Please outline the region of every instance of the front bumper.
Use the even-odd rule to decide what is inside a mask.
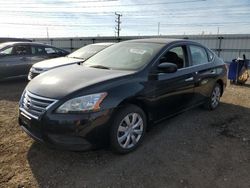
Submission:
[[[54,148],[60,148],[58,149],[77,151],[88,150],[104,144],[108,143],[108,136],[109,124],[111,117],[111,110],[104,111],[83,114],[44,114],[37,120],[24,113],[23,111],[19,111],[19,123],[22,129],[31,137],[35,140],[48,146]]]

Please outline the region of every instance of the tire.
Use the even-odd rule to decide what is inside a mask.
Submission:
[[[141,143],[143,141],[147,125],[146,116],[142,109],[137,106],[133,105],[126,105],[126,106],[117,112],[111,127],[110,134],[110,142],[111,148],[113,152],[123,154],[128,153],[136,149]]]
[[[204,105],[205,109],[210,110],[214,110],[218,107],[220,102],[220,98],[222,94],[222,90],[220,84],[216,83],[215,86],[214,86],[210,96],[207,100],[205,104]]]

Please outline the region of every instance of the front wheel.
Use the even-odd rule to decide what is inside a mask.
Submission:
[[[132,151],[137,148],[142,141],[143,140],[146,128],[146,116],[142,109],[134,105],[128,105],[122,109],[118,112],[117,113],[112,125],[110,133],[110,137],[111,145],[112,150],[118,153],[127,153]]]
[[[217,83],[216,83],[209,98],[205,104],[204,105],[205,108],[209,110],[213,110],[217,108],[219,106],[221,94],[222,94],[221,86]]]

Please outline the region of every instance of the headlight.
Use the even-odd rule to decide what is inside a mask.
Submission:
[[[81,112],[92,111],[97,111],[100,109],[100,105],[103,100],[107,95],[107,94],[105,91],[104,93],[100,93],[88,95],[71,99],[66,102],[62,105],[55,111],[58,113],[73,113],[77,112],[77,113]]]

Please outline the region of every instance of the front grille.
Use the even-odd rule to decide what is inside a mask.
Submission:
[[[20,110],[27,114],[28,115],[36,119],[40,119],[39,118],[50,106],[56,102],[56,100],[54,99],[47,98],[36,95],[31,93],[27,91],[25,91],[21,99],[20,104]]]

